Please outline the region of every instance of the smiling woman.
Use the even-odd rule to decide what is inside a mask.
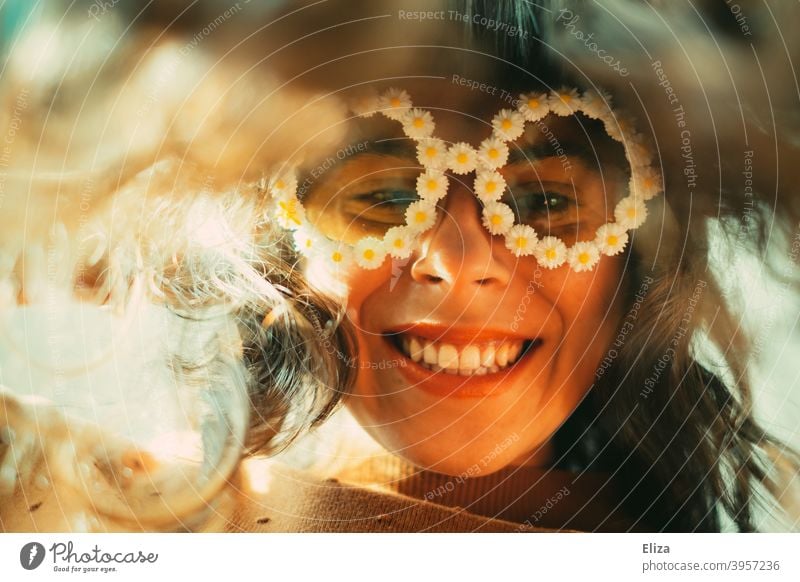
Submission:
[[[357,335],[360,370],[345,405],[360,426],[389,453],[339,476],[492,517],[557,528],[592,530],[717,531],[724,528],[755,529],[759,521],[756,500],[780,498],[797,473],[795,454],[760,428],[748,407],[749,388],[739,372],[741,345],[731,339],[737,315],[720,304],[720,287],[707,273],[709,240],[705,219],[671,191],[681,173],[661,177],[650,133],[587,79],[555,67],[531,46],[521,56],[519,43],[506,40],[498,50],[503,60],[471,53],[469,66],[484,76],[472,83],[450,82],[447,48],[416,49],[414,75],[404,75],[403,88],[380,80],[339,91],[351,111],[342,143],[365,143],[365,149],[338,162],[296,197],[292,184],[303,181],[316,160],[300,155],[280,166],[267,190],[276,200],[277,218],[293,231],[306,277],[319,288],[342,298]],[[699,346],[723,352],[727,371],[715,374]],[[525,19],[530,7],[504,17]],[[402,367],[372,365],[402,360]],[[320,127],[320,135],[341,127]]]

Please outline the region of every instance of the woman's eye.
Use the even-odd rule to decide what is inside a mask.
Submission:
[[[522,188],[517,188],[512,192],[507,194],[504,201],[511,207],[518,222],[532,226],[541,232],[549,232],[558,228],[574,224],[577,219],[577,206],[573,197],[554,191],[537,189],[526,190]]]
[[[415,192],[407,190],[378,190],[356,196],[355,198],[361,202],[366,204],[381,205],[398,205],[407,206],[418,199]]]
[[[345,206],[347,213],[352,217],[362,221],[390,225],[402,225],[405,221],[405,213],[408,206],[419,199],[415,191],[406,189],[381,189],[351,196]]]

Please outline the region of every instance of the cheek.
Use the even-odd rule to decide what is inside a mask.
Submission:
[[[568,270],[556,281],[551,281],[545,287],[563,325],[563,333],[561,351],[569,357],[567,362],[571,367],[594,368],[598,364],[616,329],[620,318],[620,312],[624,297],[624,287],[620,285],[622,270],[622,260],[617,257],[603,257],[595,269],[587,273],[578,273]]]

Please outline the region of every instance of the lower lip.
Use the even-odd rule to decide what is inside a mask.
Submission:
[[[521,365],[537,351],[541,344],[534,344],[513,364],[501,371],[480,376],[476,375],[464,376],[457,374],[449,374],[443,371],[436,372],[424,367],[404,354],[389,338],[384,338],[390,348],[404,359],[405,365],[398,368],[412,386],[441,397],[460,398],[479,398],[499,395],[509,390],[513,385],[513,376],[520,371]]]

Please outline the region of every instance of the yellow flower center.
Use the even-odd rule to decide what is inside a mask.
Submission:
[[[468,161],[468,155],[465,153],[459,153],[456,159],[459,164],[466,164]]]
[[[506,118],[502,120],[501,125],[502,129],[507,130],[511,129],[512,125],[512,123],[510,119]]]
[[[561,94],[560,97],[561,101],[566,104],[570,103],[572,100],[572,96],[569,94]]]
[[[554,260],[556,257],[556,250],[552,248],[548,248],[545,252],[545,257],[549,260]]]
[[[413,121],[413,123],[414,127],[418,128],[422,128],[425,124],[424,119],[420,117],[416,117]]]
[[[435,147],[431,146],[430,146],[426,149],[426,153],[425,151],[427,157],[432,158],[436,156],[437,155],[437,151]]]
[[[491,224],[496,226],[501,224],[502,220],[501,216],[497,214],[493,214],[495,215],[492,215],[490,220]]]
[[[275,184],[275,188],[278,189],[284,189],[286,186],[285,182],[282,180],[278,180]]]
[[[635,219],[637,215],[637,211],[635,207],[632,207],[628,209],[626,213],[628,218],[633,219]]]
[[[497,186],[495,182],[494,181],[490,181],[486,183],[485,187],[486,191],[491,193],[495,191]]]
[[[339,251],[334,251],[331,256],[332,260],[337,263],[342,261],[343,259],[343,254]]]
[[[423,211],[418,211],[415,215],[415,221],[418,223],[422,223],[426,221],[427,217],[427,213]]]
[[[394,240],[393,245],[396,248],[401,249],[405,247],[405,243],[403,239],[402,238],[398,238]]]
[[[375,251],[371,249],[366,249],[363,253],[363,257],[367,260],[372,260],[375,256]]]
[[[390,101],[390,105],[393,107],[399,107],[401,104],[401,102],[399,98],[397,97],[392,97]]]
[[[297,201],[293,200],[288,202],[282,201],[279,204],[279,205],[283,211],[284,216],[286,220],[290,220],[294,222],[299,225],[301,223],[298,217],[298,213],[296,207],[296,202]]]
[[[538,108],[540,104],[538,100],[539,99],[532,98],[528,100],[528,107],[532,109]]]
[[[495,148],[491,148],[488,152],[488,156],[493,159],[499,157],[499,151]]]
[[[305,247],[307,248],[311,248],[312,246],[312,240],[309,238],[305,240]]]
[[[429,179],[427,183],[427,189],[431,191],[435,190],[437,188],[438,184],[437,180],[433,179]]]
[[[647,178],[643,181],[643,185],[647,188],[649,189],[649,188],[653,187],[654,183],[652,179],[651,178]]]
[[[589,263],[590,259],[590,257],[589,253],[585,252],[581,252],[578,256],[578,260],[581,264],[585,264]]]
[[[606,240],[606,241],[609,246],[613,246],[617,245],[619,240],[618,236],[614,235],[609,235]]]
[[[526,237],[519,236],[516,240],[516,247],[519,249],[525,249],[528,245],[528,241]]]

